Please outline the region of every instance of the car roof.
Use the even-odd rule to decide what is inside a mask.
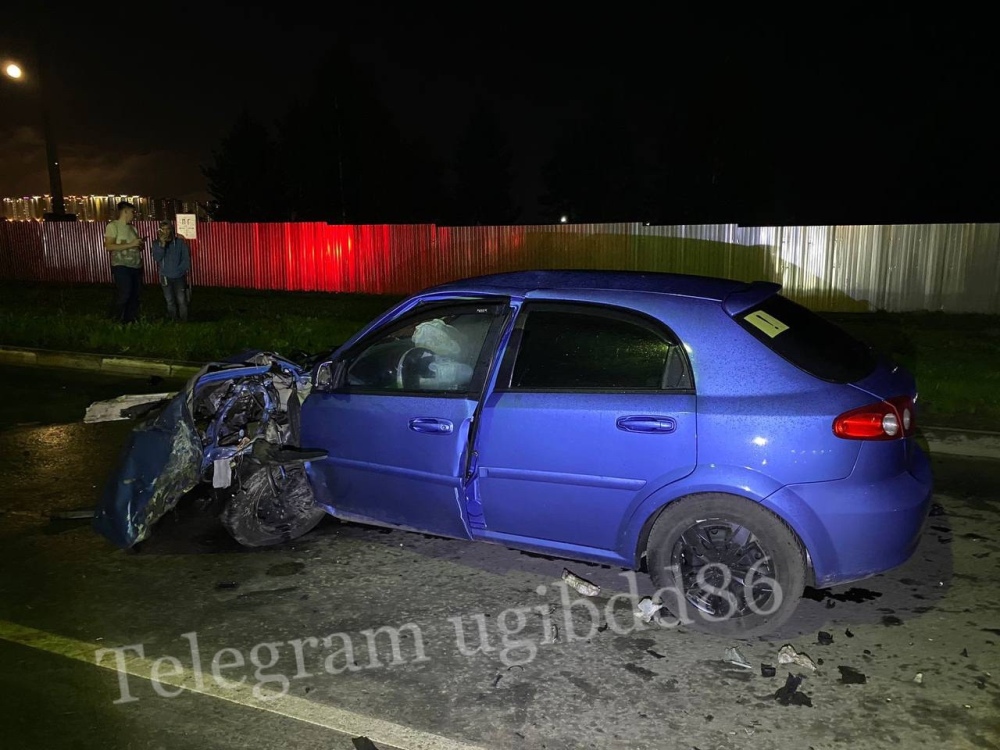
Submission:
[[[692,297],[721,301],[734,292],[747,289],[748,283],[729,279],[659,272],[580,270],[527,270],[486,275],[449,282],[424,291],[428,293],[447,292],[489,292],[524,293],[541,290],[608,290],[642,292]]]

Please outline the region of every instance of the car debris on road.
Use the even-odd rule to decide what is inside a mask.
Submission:
[[[159,393],[155,394],[123,395],[112,399],[92,403],[87,409],[84,416],[84,423],[89,424],[111,421],[124,421],[135,417],[135,408],[146,406],[153,407],[166,402],[175,397],[177,393]]]
[[[50,514],[50,519],[61,520],[84,520],[93,518],[95,512],[91,509],[82,509],[78,510],[73,510],[57,511]]]
[[[595,597],[599,595],[601,590],[598,586],[577,576],[566,569],[563,570],[562,579],[571,587],[579,593],[585,596],[591,597]]]
[[[807,655],[796,651],[792,645],[785,645],[778,652],[778,665],[796,664],[811,671],[816,671],[817,667],[811,658]]]
[[[638,602],[637,607],[634,613],[635,617],[640,619],[647,624],[659,617],[659,612],[663,609],[664,604],[655,604],[651,597],[645,597]]]
[[[844,684],[867,684],[867,676],[854,668],[849,666],[837,666],[841,676],[839,681]]]
[[[812,701],[810,697],[805,694],[797,691],[805,678],[801,675],[795,676],[789,673],[785,684],[774,693],[773,698],[781,704],[785,706],[794,705],[812,707]]]
[[[725,650],[723,661],[729,664],[748,670],[752,670],[753,666],[740,651],[737,647],[730,647]]]

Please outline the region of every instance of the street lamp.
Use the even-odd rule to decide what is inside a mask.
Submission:
[[[49,111],[49,107],[42,74],[44,67],[40,62],[38,76],[38,90],[42,113],[43,129],[46,145],[47,167],[49,175],[52,212],[44,215],[45,220],[62,221],[76,221],[76,214],[66,214],[58,155]],[[9,62],[4,65],[4,74],[10,79],[20,82],[27,82],[25,74],[21,66],[14,62]]]

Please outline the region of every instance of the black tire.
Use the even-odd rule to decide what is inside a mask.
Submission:
[[[647,544],[647,563],[650,575],[667,610],[688,627],[701,632],[740,639],[769,634],[786,622],[796,609],[803,593],[807,571],[806,557],[797,536],[780,518],[754,501],[724,494],[708,493],[679,499],[670,503],[653,524]],[[730,571],[730,584],[725,586],[725,570]],[[748,577],[753,582],[748,593],[746,585]]]
[[[270,546],[293,540],[316,528],[326,512],[314,504],[314,497],[307,475],[301,466],[280,467],[275,465],[259,465],[241,479],[239,487],[225,507],[220,517],[224,527],[240,544],[250,547]]]

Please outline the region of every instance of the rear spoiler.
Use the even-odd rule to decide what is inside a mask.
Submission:
[[[722,301],[723,309],[732,317],[762,302],[781,291],[782,285],[774,282],[755,281],[728,294]]]

